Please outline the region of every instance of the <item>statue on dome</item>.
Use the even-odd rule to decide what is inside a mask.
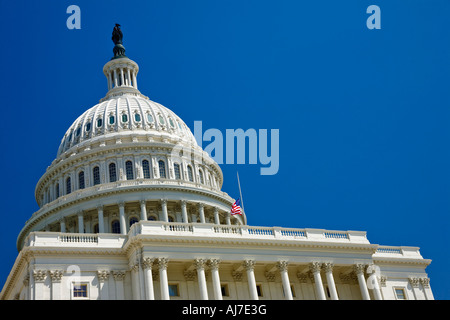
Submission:
[[[112,59],[118,58],[125,57],[125,49],[122,43],[123,35],[123,34],[120,28],[120,24],[116,23],[112,33],[112,41],[113,41],[115,45],[113,49],[114,56]]]

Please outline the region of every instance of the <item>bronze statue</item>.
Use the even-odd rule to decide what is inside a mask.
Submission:
[[[123,34],[120,28],[120,24],[116,23],[112,33],[112,41],[113,41],[115,45],[113,49],[114,56],[112,59],[120,58],[122,57],[126,57],[125,54],[125,49],[123,45],[122,44]]]

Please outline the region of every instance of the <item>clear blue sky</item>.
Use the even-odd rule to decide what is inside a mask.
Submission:
[[[3,120],[0,126],[2,181],[0,185],[2,201],[0,232],[0,287],[2,287],[17,255],[16,238],[24,223],[38,208],[34,198],[35,184],[55,157],[61,139],[67,129],[82,112],[96,104],[106,94],[107,88],[102,66],[112,57],[111,31],[116,21],[122,25],[126,54],[140,65],[138,84],[142,93],[173,110],[193,129],[194,120],[202,120],[204,129],[280,129],[280,168],[277,175],[260,176],[260,165],[221,165],[225,179],[223,190],[235,198],[239,196],[235,171],[239,171],[248,221],[251,225],[367,231],[370,242],[383,245],[419,246],[423,256],[433,260],[427,270],[436,299],[450,299],[448,269],[449,264],[450,158],[450,32],[448,15],[450,4],[448,0],[396,1],[370,0],[323,1],[202,0],[182,1],[0,1],[0,23],[2,35],[1,110]],[[68,30],[66,7],[76,3],[81,9],[81,30]],[[368,30],[366,7],[376,3],[381,9],[381,30]]]

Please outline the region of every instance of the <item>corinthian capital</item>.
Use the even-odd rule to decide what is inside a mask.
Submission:
[[[312,262],[309,264],[309,268],[312,273],[320,273],[321,269],[321,263],[319,262]]]
[[[278,269],[280,272],[285,271],[287,271],[288,267],[288,262],[286,261],[278,261],[276,265]]]

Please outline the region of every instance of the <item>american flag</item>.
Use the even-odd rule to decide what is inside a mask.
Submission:
[[[238,198],[234,203],[231,208],[231,215],[235,215],[237,214],[241,215],[240,199]]]

